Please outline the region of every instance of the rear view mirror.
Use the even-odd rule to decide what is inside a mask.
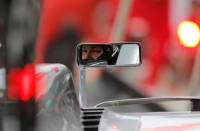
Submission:
[[[92,44],[79,44],[77,48],[77,62],[79,66],[88,67],[98,67],[115,66],[119,66],[117,67],[124,66],[137,66],[141,64],[141,48],[139,44],[140,43],[105,43],[103,44],[96,43]]]

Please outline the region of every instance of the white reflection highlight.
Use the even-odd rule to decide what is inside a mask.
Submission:
[[[123,44],[119,53],[118,59],[117,60],[116,65],[135,65],[139,64],[139,46],[134,44],[124,44],[124,46]]]

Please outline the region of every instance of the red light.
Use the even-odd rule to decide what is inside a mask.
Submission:
[[[200,40],[200,30],[197,24],[191,21],[184,21],[180,23],[178,27],[177,34],[178,32],[178,36],[180,40],[180,41],[184,46],[189,47],[193,47],[197,46]]]
[[[35,97],[36,93],[36,81],[35,66],[29,65],[27,65],[24,69],[16,68],[11,70],[8,75],[8,96],[10,99],[19,100],[19,99],[23,101],[27,101],[32,98]]]
[[[20,98],[22,101],[26,101],[30,99],[35,95],[35,71],[34,67],[30,66],[26,66],[24,70],[22,71],[21,76],[21,83],[19,88],[19,92]]]

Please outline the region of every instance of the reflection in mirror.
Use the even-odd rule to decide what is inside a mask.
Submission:
[[[77,48],[77,53],[78,53],[77,57],[77,61],[78,65],[84,66],[87,67],[95,67],[102,66],[100,67],[107,66],[135,66],[140,65],[141,61],[141,54],[140,45],[137,43],[109,43],[105,44],[80,44]]]
[[[83,45],[82,50],[82,60],[95,60],[102,56],[104,53],[104,51],[103,46],[94,46],[96,45],[93,46]]]

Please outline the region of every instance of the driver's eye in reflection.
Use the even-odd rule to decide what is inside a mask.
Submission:
[[[90,59],[94,60],[103,55],[104,50],[103,49],[101,46],[83,46],[82,51],[82,60],[85,60]]]

